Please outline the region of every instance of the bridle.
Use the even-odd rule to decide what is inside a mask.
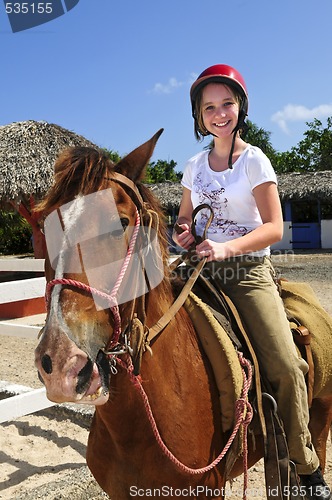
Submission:
[[[49,305],[53,288],[57,285],[62,285],[71,286],[83,290],[92,295],[98,296],[108,302],[109,308],[113,315],[114,321],[113,334],[109,344],[108,349],[112,349],[118,345],[120,336],[122,332],[120,312],[117,297],[118,292],[133,254],[141,222],[140,212],[144,206],[144,202],[138,189],[134,183],[128,178],[119,173],[114,173],[114,176],[106,179],[119,183],[130,189],[133,196],[136,202],[136,215],[134,228],[125,257],[118,276],[111,292],[107,293],[90,286],[80,281],[66,278],[56,278],[47,283],[46,288],[46,304]]]
[[[138,211],[136,208],[136,219],[134,228],[127,251],[126,255],[121,267],[119,274],[112,290],[110,293],[103,292],[80,281],[66,278],[56,278],[47,283],[46,288],[46,303],[49,303],[53,287],[57,285],[67,285],[78,288],[103,299],[107,300],[110,309],[113,314],[114,320],[113,334],[110,349],[118,343],[121,332],[121,317],[117,298],[117,294],[126,272],[135,246],[140,225],[140,216]]]

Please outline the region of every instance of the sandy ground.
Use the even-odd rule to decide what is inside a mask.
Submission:
[[[39,498],[47,500],[64,499],[97,499],[108,498],[98,487],[85,466],[85,454],[88,431],[88,420],[72,413],[57,412],[52,408],[43,413],[25,416],[0,425],[0,499],[30,500]],[[311,284],[324,307],[332,314],[332,253],[325,254],[283,255],[273,257],[275,266],[278,272],[289,279],[307,282]],[[0,336],[0,380],[35,388],[41,387],[33,363],[33,352],[37,341],[21,339],[7,336]],[[257,500],[265,498],[263,465],[261,461],[249,470],[248,500]],[[230,500],[242,498],[243,476],[234,481],[231,493],[226,496]],[[332,448],[329,442],[326,479],[332,486]]]

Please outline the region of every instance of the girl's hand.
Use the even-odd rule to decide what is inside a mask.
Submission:
[[[191,232],[190,226],[188,224],[184,223],[185,224],[178,224],[178,228],[183,231],[181,233],[176,231],[173,232],[173,239],[178,245],[187,250],[188,250],[195,240]]]
[[[215,261],[221,261],[226,259],[232,256],[230,250],[227,245],[228,244],[215,242],[208,239],[203,241],[203,242],[196,246],[196,251],[197,255],[201,258],[205,258],[206,256],[208,262]]]

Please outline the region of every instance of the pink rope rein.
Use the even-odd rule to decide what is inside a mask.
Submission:
[[[246,500],[246,495],[248,480],[248,476],[247,472],[248,466],[247,454],[248,456],[247,439],[247,429],[252,419],[253,413],[252,407],[248,400],[248,394],[252,379],[252,367],[248,360],[244,358],[242,353],[238,353],[239,360],[241,365],[243,380],[243,385],[241,397],[235,402],[235,425],[232,433],[222,451],[215,460],[205,467],[194,469],[187,466],[178,460],[167,447],[162,438],[157,427],[148,398],[138,377],[133,374],[133,366],[130,358],[129,365],[127,365],[117,357],[117,363],[126,370],[129,375],[132,382],[142,397],[147,415],[156,439],[163,453],[182,471],[192,475],[196,475],[205,473],[216,467],[226,454],[234,440],[241,425],[243,426],[243,460],[244,476],[243,499]],[[247,369],[248,375],[246,373],[245,368]]]

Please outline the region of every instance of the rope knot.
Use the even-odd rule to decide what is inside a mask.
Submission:
[[[242,420],[242,424],[248,426],[251,421],[253,417],[253,410],[252,406],[248,400],[247,398],[241,397],[236,401],[235,406],[235,413],[237,417],[238,418]]]

